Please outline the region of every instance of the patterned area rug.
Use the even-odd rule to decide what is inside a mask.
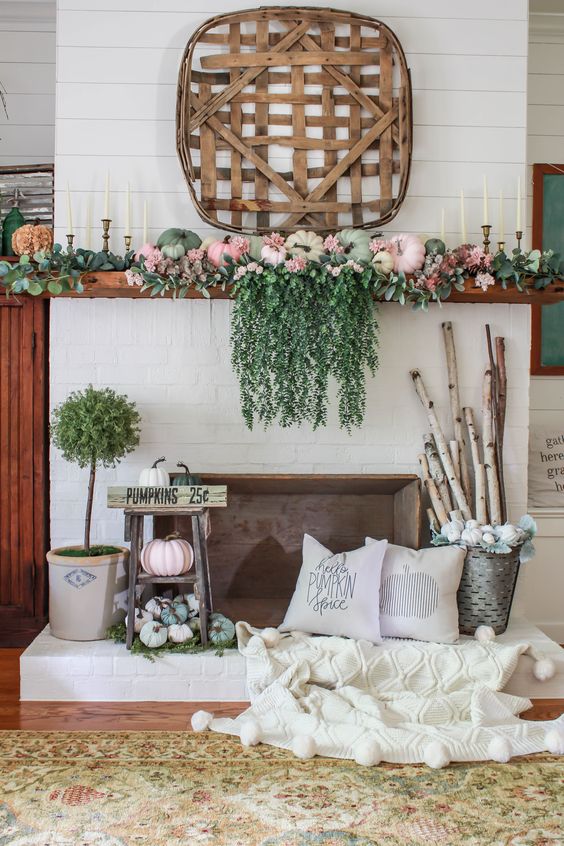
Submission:
[[[457,764],[435,772],[422,765],[385,765],[365,769],[352,762],[333,759],[298,760],[284,750],[263,746],[245,750],[233,737],[184,733],[0,732],[0,846],[127,846],[173,844],[209,844],[213,846],[408,846],[442,843],[448,846],[555,846],[564,844],[564,761],[552,756],[515,759],[508,764]]]

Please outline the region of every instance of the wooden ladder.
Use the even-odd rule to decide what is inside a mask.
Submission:
[[[206,645],[208,641],[208,618],[213,609],[210,580],[207,546],[207,531],[209,512],[207,508],[166,509],[139,506],[124,509],[125,523],[124,539],[131,542],[131,548],[129,562],[126,647],[130,650],[133,642],[137,586],[143,588],[148,585],[163,584],[172,585],[193,584],[199,599],[199,614],[202,645]],[[164,576],[153,576],[142,571],[140,564],[140,556],[143,545],[144,529],[144,517],[172,516],[176,518],[186,516],[191,518],[192,526],[195,567],[187,573],[176,577]]]

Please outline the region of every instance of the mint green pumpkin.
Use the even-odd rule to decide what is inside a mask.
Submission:
[[[197,486],[202,485],[202,481],[201,476],[191,473],[187,465],[182,462],[178,462],[176,466],[184,469],[184,473],[174,474],[173,479],[174,486]]]
[[[163,255],[164,256],[171,259],[176,260],[180,258],[185,255],[186,251],[182,244],[178,243],[176,244],[172,244],[164,245],[160,248]]]
[[[183,250],[179,257],[180,257],[190,250],[199,248],[202,242],[199,236],[195,233],[191,231],[177,228],[172,228],[164,231],[159,237],[157,241],[157,245],[166,256],[167,254],[163,248],[178,245],[182,246]],[[174,258],[174,256],[169,257]]]
[[[335,235],[345,249],[345,254],[356,261],[370,262],[372,255],[369,246],[371,237],[366,231],[358,229],[343,229]]]
[[[161,621],[165,626],[176,625],[187,621],[189,614],[188,608],[185,604],[177,603],[164,607],[161,612]]]
[[[225,645],[233,640],[235,636],[235,627],[233,622],[220,613],[215,612],[210,615],[208,622],[208,633],[209,639],[214,645],[219,646]]]
[[[250,244],[249,251],[250,256],[256,261],[261,261],[262,258],[261,251],[264,244],[262,236],[254,235],[250,235],[248,239]]]
[[[167,627],[156,621],[151,621],[144,624],[139,633],[140,640],[149,648],[158,648],[164,645],[167,641]]]

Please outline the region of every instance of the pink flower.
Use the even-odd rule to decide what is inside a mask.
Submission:
[[[188,251],[187,256],[190,262],[194,262],[202,260],[206,254],[204,250],[198,248],[196,249],[192,249]]]
[[[140,260],[141,256],[148,258],[152,256],[156,252],[160,253],[160,250],[154,245],[150,243],[144,243],[140,248],[135,255],[135,260],[138,261]]]
[[[440,277],[436,275],[432,275],[432,276],[424,278],[424,284],[428,291],[434,292],[436,289],[440,281]]]
[[[136,286],[140,287],[145,283],[143,278],[140,274],[134,273],[131,269],[126,269],[125,274],[128,286]]]
[[[164,258],[162,253],[159,249],[155,249],[150,255],[145,257],[145,267],[148,271],[152,272],[156,270],[158,265]]]
[[[465,262],[466,268],[470,271],[486,270],[490,268],[492,263],[493,258],[490,253],[485,253],[482,247],[476,245],[470,248]]]
[[[263,235],[263,241],[264,245],[281,251],[285,246],[285,240],[283,236],[273,231],[270,235]]]
[[[476,279],[475,284],[476,287],[481,287],[485,293],[489,287],[495,285],[495,279],[490,273],[486,272],[481,272],[476,275]]]
[[[337,236],[330,234],[324,239],[323,246],[326,252],[332,254],[340,254],[344,253],[344,248],[337,237]]]
[[[248,268],[247,266],[241,265],[236,270],[234,274],[234,279],[237,280],[241,279],[247,272]]]
[[[306,258],[302,256],[297,256],[292,258],[285,261],[285,268],[291,272],[297,272],[301,271],[305,269],[308,263]]]
[[[363,266],[358,263],[352,259],[350,259],[346,262],[346,266],[351,267],[355,272],[360,273],[364,270]]]
[[[373,238],[369,243],[369,248],[372,253],[375,254],[381,251],[390,251],[393,247],[392,241],[383,239]]]
[[[341,272],[341,266],[336,266],[331,268],[331,274],[335,277],[339,276]]]
[[[236,250],[241,253],[248,253],[250,248],[250,243],[249,239],[243,236],[238,235],[230,237],[230,244],[235,247]]]

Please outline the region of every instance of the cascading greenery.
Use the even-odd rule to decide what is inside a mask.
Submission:
[[[291,272],[282,265],[264,268],[260,273],[250,271],[233,283],[235,298],[231,327],[232,363],[239,381],[243,417],[250,429],[257,421],[267,426],[277,421],[283,427],[308,422],[315,428],[326,424],[330,383],[331,377],[336,381],[340,424],[349,431],[362,423],[366,401],[365,370],[374,374],[378,365],[376,308],[373,298],[374,287],[370,268],[361,274],[345,266],[335,278],[323,266],[310,264],[305,272]]]

